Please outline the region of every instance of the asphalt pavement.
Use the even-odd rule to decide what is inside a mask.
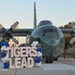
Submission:
[[[3,70],[2,68],[2,64],[1,66],[2,62],[0,60],[0,75],[75,75],[75,59],[70,58],[72,59],[68,58],[68,59],[59,58],[58,61],[54,61],[53,64],[48,64],[42,63],[41,67],[37,67],[27,68],[19,69],[15,69]]]

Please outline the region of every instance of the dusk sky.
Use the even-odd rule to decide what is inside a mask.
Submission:
[[[46,20],[44,19],[48,20],[47,19],[52,21],[54,25],[58,27],[59,26],[64,25],[71,21],[75,21],[75,0],[35,0],[36,1],[37,13],[37,24],[42,20]],[[18,21],[19,23],[19,27],[22,28],[33,28],[33,14],[34,0],[4,0],[0,0],[0,22],[3,26],[7,28],[15,22]]]

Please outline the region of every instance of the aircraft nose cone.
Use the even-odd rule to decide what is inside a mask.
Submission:
[[[56,46],[58,43],[58,41],[53,39],[49,41],[49,46]]]

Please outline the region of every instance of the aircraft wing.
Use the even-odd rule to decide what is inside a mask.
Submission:
[[[14,36],[25,36],[29,34],[31,34],[31,32],[35,29],[15,29],[10,33]],[[3,32],[0,28],[0,36],[4,35],[3,34]]]
[[[61,28],[60,30],[62,31],[64,35],[74,35],[75,34],[75,30],[72,28]]]
[[[61,31],[65,34],[63,35],[67,34],[65,35],[71,35],[75,37],[75,23],[73,22],[69,22],[68,25],[72,28],[61,28]]]

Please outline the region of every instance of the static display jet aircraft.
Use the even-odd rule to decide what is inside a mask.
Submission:
[[[14,29],[18,24],[18,22],[14,23],[10,28],[11,29],[5,29],[1,24],[0,28],[1,27],[0,31],[0,35],[2,35],[2,38],[11,39],[17,44],[18,44],[18,41],[12,36],[25,36],[30,35],[29,42],[29,44],[30,46],[33,41],[38,41],[40,43],[43,50],[43,57],[46,58],[46,63],[53,63],[54,58],[56,61],[60,55],[62,51],[63,49],[64,51],[64,44],[65,40],[64,42],[64,36],[62,32],[63,31],[65,33],[71,33],[72,35],[72,31],[74,34],[74,29],[63,29],[61,30],[53,25],[51,21],[47,20],[44,20],[40,22],[37,28],[36,27],[36,5],[34,1],[34,29]],[[1,40],[2,42],[2,39]]]

